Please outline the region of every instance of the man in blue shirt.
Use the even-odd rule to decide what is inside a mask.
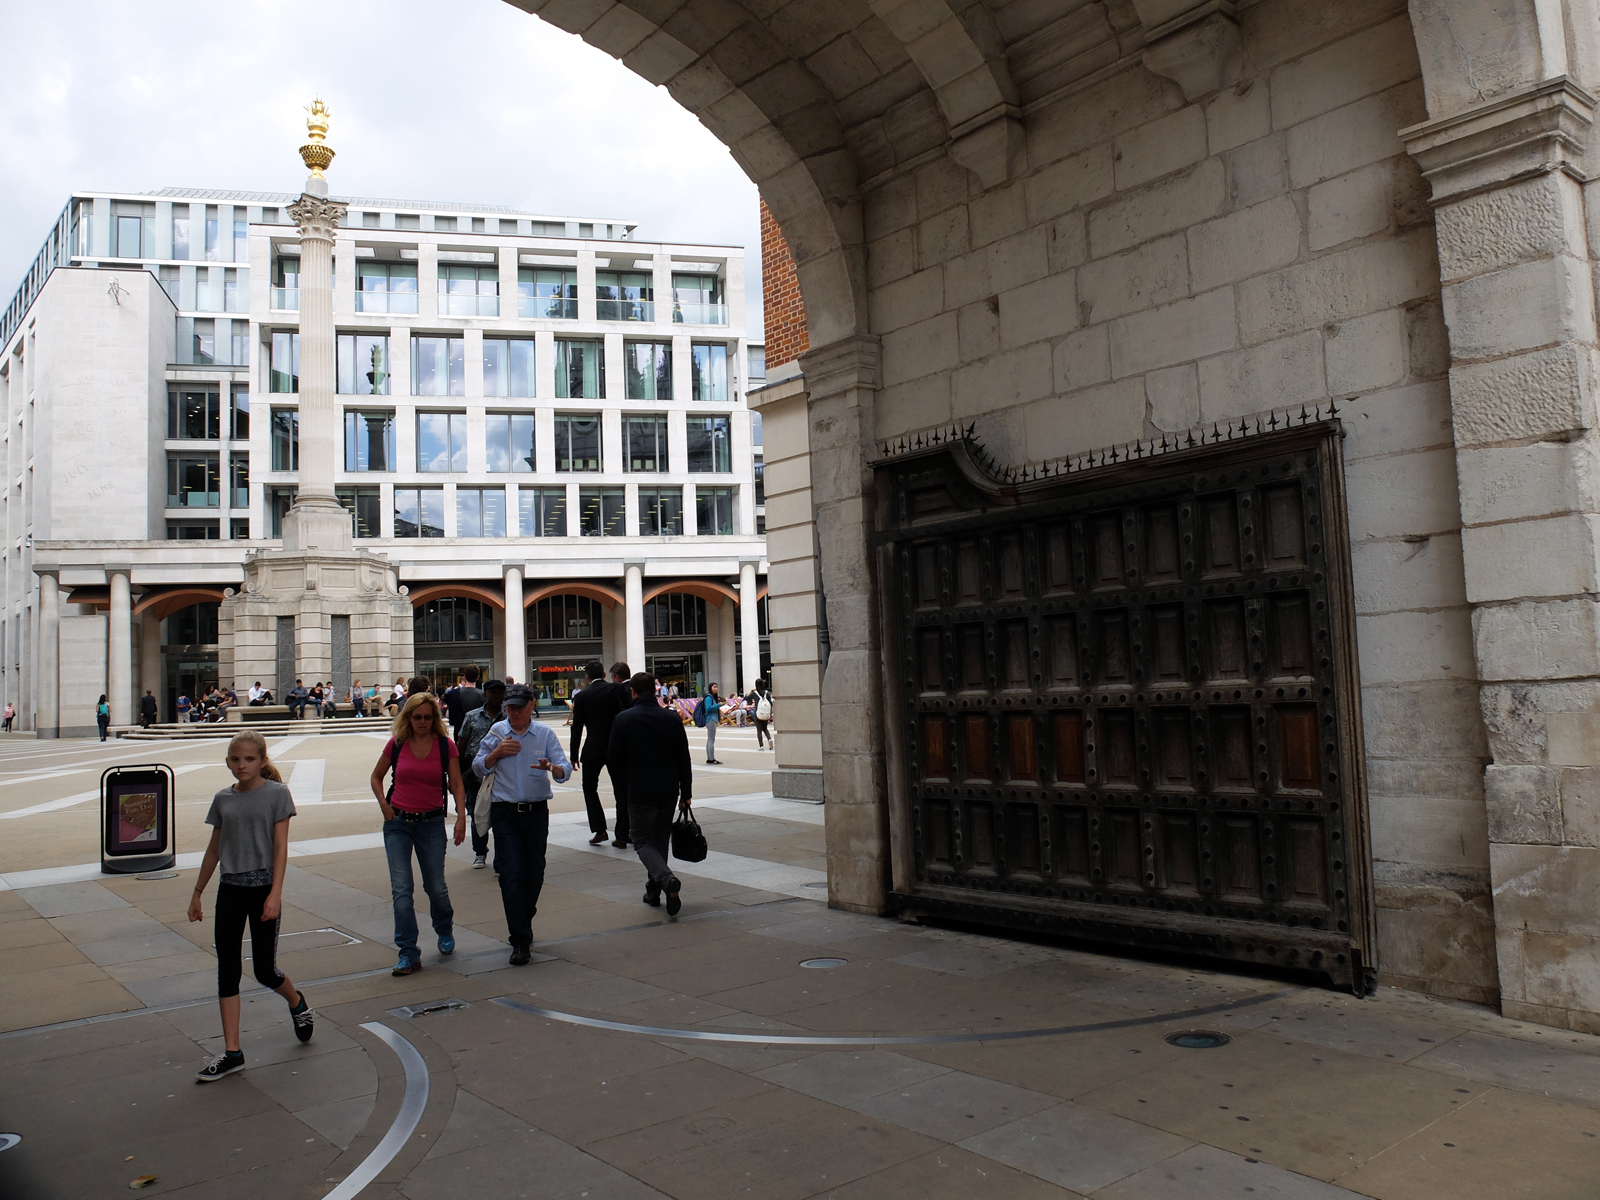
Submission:
[[[482,779],[493,771],[490,823],[494,838],[497,871],[512,949],[510,965],[528,964],[532,940],[531,920],[535,914],[545,875],[552,776],[563,782],[571,776],[571,766],[553,729],[533,721],[533,692],[527,685],[511,685],[505,693],[506,720],[496,723],[482,739],[472,763],[472,771]]]

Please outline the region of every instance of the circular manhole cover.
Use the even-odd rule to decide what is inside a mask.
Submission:
[[[137,879],[144,881],[152,881],[168,879],[177,877],[178,872],[174,871],[157,872],[144,874],[137,876]]]
[[[16,1146],[22,1140],[21,1135],[13,1133],[0,1133],[0,1151],[8,1150]]]
[[[802,885],[805,889],[826,890],[829,885],[825,882],[809,882]]]
[[[820,957],[804,960],[800,964],[803,968],[818,969],[836,968],[847,965],[848,960],[836,957]]]
[[[1176,1047],[1190,1049],[1206,1049],[1217,1048],[1228,1045],[1231,1041],[1231,1037],[1218,1032],[1198,1030],[1176,1032],[1168,1035],[1164,1039],[1167,1043]]]

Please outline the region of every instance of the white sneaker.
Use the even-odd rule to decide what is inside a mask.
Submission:
[[[486,855],[480,854],[475,856],[474,860],[472,865],[474,869],[482,869],[487,866]]]

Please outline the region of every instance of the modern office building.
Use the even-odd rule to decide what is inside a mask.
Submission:
[[[760,420],[745,405],[762,350],[746,338],[742,249],[640,242],[634,224],[612,218],[560,218],[503,208],[343,197],[349,209],[334,246],[338,392],[344,438],[337,487],[359,546],[385,556],[413,609],[413,661],[400,641],[381,683],[415,671],[445,679],[469,663],[540,683],[559,701],[585,661],[625,657],[630,623],[643,628],[644,665],[685,688],[744,685],[765,661],[765,557]],[[298,481],[299,237],[284,194],[168,189],[153,194],[74,193],[0,323],[0,400],[6,412],[1,690],[28,729],[88,730],[96,695],[109,691],[116,720],[131,720],[135,697],[152,690],[164,708],[213,679],[237,683],[217,606],[243,580],[245,556],[275,546]],[[349,685],[340,661],[335,633],[332,682]],[[758,620],[745,623],[739,601],[754,601]]]

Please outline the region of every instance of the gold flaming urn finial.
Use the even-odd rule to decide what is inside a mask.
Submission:
[[[308,114],[307,123],[309,142],[299,148],[299,152],[313,179],[322,179],[324,170],[330,166],[336,152],[324,143],[329,124],[330,112],[324,102],[317,97],[307,109]]]

